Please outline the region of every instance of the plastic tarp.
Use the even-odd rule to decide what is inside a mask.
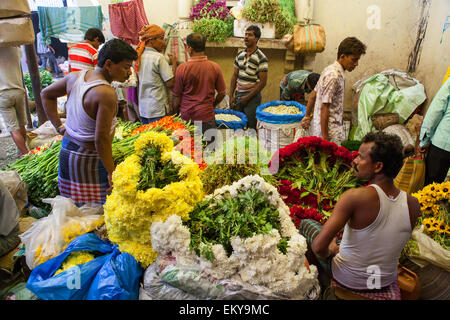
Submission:
[[[257,120],[262,121],[267,123],[278,124],[286,124],[300,122],[303,118],[305,114],[306,110],[305,106],[295,101],[282,101],[277,100],[265,103],[257,107],[256,116]],[[293,106],[298,108],[301,112],[300,114],[290,115],[278,115],[263,111],[265,109],[272,106],[280,106],[278,105]]]
[[[138,299],[139,291],[139,279],[143,271],[137,261],[127,253],[120,253],[116,246],[102,240],[92,232],[78,237],[72,241],[63,253],[37,266],[30,275],[26,287],[41,299],[46,300],[133,300]],[[71,253],[77,251],[89,251],[98,253],[101,255],[90,261],[54,275],[64,261]]]
[[[215,109],[215,114],[227,114],[234,115],[242,119],[240,120],[242,121],[231,121],[217,120],[216,118],[216,126],[220,129],[231,129],[235,130],[239,129],[243,129],[246,127],[248,120],[247,116],[243,113],[238,111],[225,109]]]
[[[392,84],[387,75],[380,73],[372,76],[359,85],[356,92],[361,91],[358,103],[358,126],[354,138],[356,140],[361,140],[367,132],[376,131],[369,116],[379,113],[399,113],[399,121],[402,125],[419,105],[425,101],[426,97],[424,86],[413,78],[415,85],[401,88],[396,87]]]

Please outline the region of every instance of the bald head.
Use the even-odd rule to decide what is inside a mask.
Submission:
[[[188,35],[186,39],[187,43],[188,46],[192,48],[194,52],[203,52],[205,51],[206,37],[199,33],[192,33]]]

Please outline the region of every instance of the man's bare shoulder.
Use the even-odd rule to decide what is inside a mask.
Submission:
[[[86,98],[87,98],[92,102],[94,102],[100,104],[106,104],[113,103],[117,101],[117,95],[115,90],[111,86],[104,84],[106,85],[99,85],[92,88],[87,92]]]
[[[343,201],[355,203],[355,204],[362,203],[367,203],[367,201],[371,201],[372,200],[377,199],[377,193],[375,189],[371,187],[365,186],[363,187],[353,188],[346,191],[342,194],[339,200],[339,201]]]

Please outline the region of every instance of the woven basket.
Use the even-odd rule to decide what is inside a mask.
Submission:
[[[399,115],[396,113],[386,113],[382,114],[375,114],[371,116],[371,120],[376,130],[382,130],[391,125],[398,124],[399,122]]]

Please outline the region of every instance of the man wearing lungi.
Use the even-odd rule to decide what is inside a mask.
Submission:
[[[302,220],[299,226],[299,231],[306,239],[314,255],[323,274],[331,277],[330,285],[324,293],[324,299],[334,299],[339,298],[338,292],[343,292],[352,299],[389,300],[401,300],[400,290],[397,278],[399,258],[403,249],[410,237],[420,212],[420,206],[417,199],[395,187],[394,180],[403,165],[403,146],[399,137],[381,132],[371,133],[364,136],[357,156],[353,162],[356,176],[361,179],[369,181],[369,185],[348,190],[343,193],[336,204],[330,217],[323,226],[314,220],[306,219]],[[344,227],[342,240],[338,246],[336,236]]]
[[[260,104],[262,99],[261,92],[266,85],[267,81],[268,67],[268,60],[262,51],[258,48],[257,44],[261,36],[261,30],[256,26],[253,25],[246,28],[244,40],[246,48],[238,52],[234,62],[234,72],[231,78],[229,96],[231,105],[233,109],[245,113],[248,119],[248,128],[256,129],[257,122],[256,119],[256,109]]]
[[[116,92],[110,85],[112,81],[124,82],[129,78],[133,61],[137,58],[137,53],[129,44],[119,39],[114,39],[107,42],[99,52],[97,67],[93,70],[85,70],[71,73],[61,80],[44,89],[41,94],[44,110],[59,134],[64,135],[59,160],[58,184],[61,196],[72,198],[76,205],[80,206],[87,203],[96,203],[103,204],[106,200],[106,195],[112,188],[112,173],[115,168],[112,156],[112,144],[115,126],[117,122],[116,117],[118,109]],[[66,107],[67,111],[65,126],[62,124],[57,112],[57,98],[67,94],[68,98]]]

